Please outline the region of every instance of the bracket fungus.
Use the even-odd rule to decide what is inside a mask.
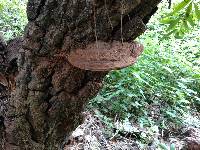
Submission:
[[[85,70],[96,71],[108,71],[123,68],[131,65],[135,63],[137,59],[137,57],[141,54],[143,50],[143,46],[137,42],[127,43],[129,42],[124,42],[122,43],[118,41],[114,41],[111,43],[104,42],[100,41],[98,41],[88,45],[86,48],[82,49],[76,49],[70,53],[68,57],[68,61],[74,66],[81,69]]]

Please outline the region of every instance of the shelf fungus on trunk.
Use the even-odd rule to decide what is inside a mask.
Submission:
[[[114,41],[111,43],[109,43],[101,41],[97,41],[88,45],[86,48],[82,49],[77,49],[71,52],[68,57],[68,61],[74,66],[81,69],[85,70],[96,71],[108,71],[123,68],[131,65],[135,63],[137,59],[137,57],[141,54],[143,50],[143,46],[137,42],[127,43],[129,42],[124,42],[122,43],[118,41]]]

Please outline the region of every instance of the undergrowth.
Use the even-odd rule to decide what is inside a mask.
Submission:
[[[5,39],[8,40],[18,36],[22,35],[24,28],[27,23],[26,8],[26,6],[27,0],[0,0],[0,32],[2,32],[4,36]]]

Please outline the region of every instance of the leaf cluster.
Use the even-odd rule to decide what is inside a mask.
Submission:
[[[164,15],[160,21],[163,24],[167,25],[166,33],[163,38],[168,37],[173,34],[176,38],[183,38],[185,34],[186,33],[190,32],[197,26],[198,26],[200,19],[200,1],[198,0],[183,0],[174,6],[172,11],[164,14]]]

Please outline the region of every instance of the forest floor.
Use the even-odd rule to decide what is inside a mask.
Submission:
[[[191,150],[200,150],[200,128],[196,127],[193,125],[184,126],[177,128],[172,128],[168,130],[157,129],[151,137],[149,137],[148,145],[142,148],[138,141],[140,140],[137,135],[145,133],[149,129],[145,128],[141,128],[136,124],[132,124],[134,131],[130,132],[117,130],[114,128],[111,132],[113,133],[108,133],[106,125],[96,116],[94,112],[84,112],[85,119],[84,123],[77,128],[72,134],[71,137],[66,145],[64,150],[105,150],[162,150],[182,150],[186,149]],[[191,119],[192,122],[196,117],[200,116],[200,114],[194,114],[194,116],[190,116],[191,118],[188,117],[187,119]]]

